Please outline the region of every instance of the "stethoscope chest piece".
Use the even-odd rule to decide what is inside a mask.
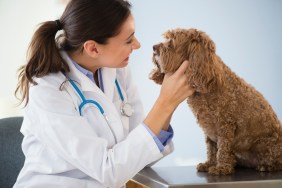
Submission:
[[[128,117],[132,116],[134,111],[133,110],[130,104],[125,102],[122,102],[121,105],[120,112],[121,110],[121,115]]]

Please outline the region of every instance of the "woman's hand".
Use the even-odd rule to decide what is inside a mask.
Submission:
[[[194,93],[194,89],[190,87],[189,86],[188,82],[187,77],[185,74],[185,72],[188,66],[189,61],[184,61],[182,64],[175,73],[171,74],[166,74],[163,81],[160,93],[158,100],[165,104],[165,107],[171,108],[174,110],[181,102]]]
[[[187,76],[185,75],[185,71],[188,65],[188,61],[184,61],[183,63],[175,73],[165,75],[161,88],[160,94],[158,98],[153,107],[143,122],[153,131],[155,135],[158,135],[161,129],[166,130],[169,124],[172,115],[175,110],[179,104],[189,96],[194,93],[194,89],[189,87]]]

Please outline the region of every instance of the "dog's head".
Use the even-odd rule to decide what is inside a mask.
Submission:
[[[170,30],[164,33],[165,42],[157,44],[153,46],[153,63],[157,66],[150,74],[150,79],[154,80],[158,84],[162,84],[162,82],[166,73],[174,73],[185,60],[189,60],[189,65],[186,71],[186,75],[188,76],[189,84],[194,87],[197,92],[206,93],[218,88],[223,83],[222,74],[222,64],[218,61],[220,61],[215,52],[215,45],[213,41],[204,32],[194,29],[177,29],[173,30]]]

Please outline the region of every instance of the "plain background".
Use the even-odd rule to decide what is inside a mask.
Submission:
[[[272,106],[281,120],[282,118],[282,90],[281,86],[282,76],[281,72],[282,68],[282,1],[278,0],[172,0],[131,0],[136,26],[136,35],[142,46],[130,56],[130,65],[142,99],[144,102],[145,112],[148,112],[159,94],[160,87],[149,79],[149,73],[153,69],[152,58],[152,45],[162,41],[162,33],[169,29],[180,28],[196,28],[206,32],[215,42],[217,49],[217,53],[232,70],[262,93]],[[15,106],[17,101],[13,95],[17,82],[16,72],[20,65],[24,64],[27,46],[38,23],[48,20],[59,19],[64,7],[63,1],[55,0],[0,0],[0,21],[1,25],[0,36],[1,47],[0,54],[0,77],[1,81],[0,98],[0,118],[21,115],[21,108]],[[172,123],[175,133],[174,140],[175,152],[157,163],[156,166],[194,165],[206,159],[206,152],[203,132],[197,124],[196,120],[184,101],[177,109],[173,116]]]

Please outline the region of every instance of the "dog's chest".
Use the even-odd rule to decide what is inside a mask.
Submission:
[[[192,98],[187,99],[189,100],[187,101],[191,109],[198,121],[201,125],[210,124],[216,123],[215,118],[216,120],[216,117],[220,116],[220,107],[221,105],[217,97],[209,96],[211,97],[198,96],[196,96]]]
[[[219,107],[220,105],[217,100],[218,99],[213,98],[214,99],[210,100],[212,98],[207,99],[205,97],[199,96],[187,100],[190,107],[196,118],[199,125],[203,130],[206,136],[207,136],[212,140],[216,142],[218,133],[217,126],[218,125],[221,118],[220,113]]]
[[[218,132],[216,124],[216,120],[214,114],[212,114],[212,112],[202,109],[200,111],[202,112],[197,114],[197,120],[199,125],[203,130],[206,136],[207,136],[212,140],[215,142],[217,142],[217,138]]]

